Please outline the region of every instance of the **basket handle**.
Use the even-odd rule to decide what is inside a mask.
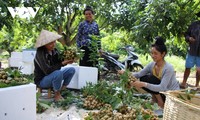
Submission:
[[[165,95],[169,95],[171,93],[169,92],[178,93],[184,92],[188,90],[195,90],[199,91],[200,89],[200,87],[190,87],[190,88],[178,90],[171,90],[163,92],[158,92],[161,93]]]

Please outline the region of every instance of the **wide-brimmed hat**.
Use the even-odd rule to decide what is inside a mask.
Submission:
[[[62,36],[56,33],[51,32],[46,30],[42,30],[39,36],[36,41],[35,46],[35,48],[37,48],[45,45],[56,40],[61,38]]]

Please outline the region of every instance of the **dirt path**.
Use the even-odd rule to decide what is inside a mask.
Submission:
[[[71,106],[66,110],[64,110],[60,108],[54,108],[52,107],[47,110],[43,113],[41,114],[37,114],[37,116],[36,120],[84,120],[84,118],[87,114],[90,111],[78,108],[74,105],[73,105]]]
[[[196,79],[195,72],[191,72],[191,73],[187,81],[187,83],[191,85],[195,85]],[[184,73],[182,72],[178,72],[180,73],[176,73],[176,77],[180,84],[182,82]]]

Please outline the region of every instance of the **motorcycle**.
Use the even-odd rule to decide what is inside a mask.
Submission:
[[[125,65],[125,68],[129,70],[129,71],[136,72],[144,68],[143,67],[143,66],[139,60],[138,55],[134,52],[134,48],[132,46],[128,45],[122,48],[122,49],[126,50],[127,54],[128,54],[124,61],[121,63]]]
[[[122,62],[117,59],[119,59],[119,55],[115,54],[112,54],[108,52],[102,52],[101,58],[102,57],[104,61],[104,67],[103,65],[102,70],[106,72],[106,73],[110,72],[114,72],[115,73],[119,70],[123,70],[128,69],[130,71],[135,72],[140,70],[144,68],[143,67],[141,63],[138,58],[137,54],[135,54],[133,47],[129,45],[126,46],[121,48],[122,49],[126,51],[127,52],[127,56]]]

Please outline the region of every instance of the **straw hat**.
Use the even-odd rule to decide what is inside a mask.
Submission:
[[[58,39],[62,37],[62,36],[52,32],[46,30],[42,30],[39,36],[36,41],[35,46],[35,48],[37,48],[45,45]]]

